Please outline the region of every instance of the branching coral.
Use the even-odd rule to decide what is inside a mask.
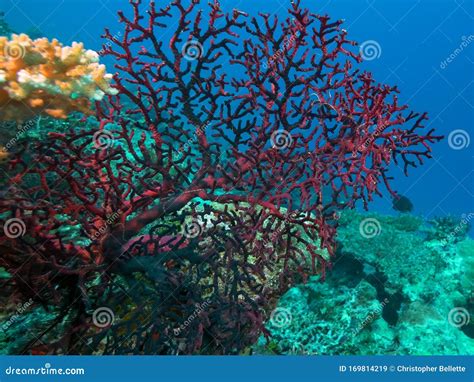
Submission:
[[[45,38],[32,40],[25,34],[12,35],[11,39],[4,37],[0,37],[0,120],[13,120],[22,121],[39,114],[44,114],[57,118],[64,118],[73,111],[80,111],[84,113],[91,113],[91,103],[101,100],[106,94],[116,94],[117,91],[110,86],[109,82],[112,76],[106,73],[104,65],[99,64],[99,55],[93,51],[84,49],[83,44],[74,42],[71,48],[63,46],[56,40],[49,41]]]
[[[105,36],[110,42],[103,51],[116,59],[115,86],[121,94],[98,105],[97,124],[63,133],[51,133],[47,141],[30,150],[32,160],[17,158],[11,161],[12,184],[1,205],[7,216],[24,223],[24,236],[4,239],[8,251],[1,262],[14,276],[15,289],[44,304],[51,303],[58,307],[58,318],[50,325],[69,322],[44,351],[55,352],[151,353],[156,354],[199,353],[238,353],[254,342],[263,330],[262,324],[283,292],[312,273],[324,273],[334,246],[339,211],[361,201],[366,205],[384,184],[389,188],[389,164],[400,159],[406,170],[430,157],[430,144],[441,139],[423,128],[426,115],[410,112],[398,102],[395,87],[377,84],[369,73],[362,73],[352,67],[360,61],[339,22],[309,12],[293,2],[284,21],[263,14],[254,19],[237,10],[225,15],[217,1],[205,6],[198,1],[177,1],[159,10],[151,0],[145,14],[142,1],[131,0],[133,17],[118,13],[125,30],[120,39],[107,31]],[[91,318],[93,310],[107,304],[116,316],[110,329],[98,331]],[[63,231],[65,226],[76,228],[78,237],[72,241]],[[22,183],[36,179],[27,196],[21,192]],[[169,43],[162,41],[162,30],[172,34]]]

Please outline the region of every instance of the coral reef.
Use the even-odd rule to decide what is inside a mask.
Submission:
[[[107,94],[114,94],[118,92],[109,85],[112,76],[106,73],[105,66],[99,64],[99,55],[93,51],[84,49],[83,44],[75,43],[70,47],[63,46],[56,40],[49,41],[45,38],[33,40],[26,34],[14,35],[10,38],[0,36],[0,120],[8,120],[23,121],[40,114],[44,114],[57,118],[64,118],[73,111],[78,111],[91,114],[91,104],[102,99]]]
[[[474,325],[471,321],[474,316],[473,282],[474,260],[474,241],[464,236],[461,241],[446,244],[431,235],[432,229],[428,223],[411,215],[392,217],[373,214],[364,215],[354,212],[345,212],[341,218],[338,239],[340,248],[334,260],[334,268],[323,284],[315,277],[307,284],[293,288],[281,299],[278,310],[286,312],[287,321],[270,320],[266,326],[273,336],[270,344],[262,337],[255,349],[259,353],[300,354],[359,354],[441,355],[474,354]],[[379,229],[369,237],[360,229],[368,219],[379,222]]]
[[[97,104],[97,118],[64,132],[52,132],[36,145],[27,145],[9,163],[10,185],[0,200],[4,231],[11,233],[0,240],[3,253],[0,263],[11,275],[4,287],[15,300],[29,299],[55,313],[21,350],[28,353],[133,354],[237,354],[248,348],[266,331],[263,325],[282,294],[295,284],[306,281],[310,274],[324,275],[334,249],[339,212],[360,202],[365,206],[385,186],[391,194],[389,168],[393,162],[402,164],[406,172],[431,157],[431,144],[441,139],[424,128],[426,115],[408,111],[408,107],[398,102],[396,87],[376,83],[371,75],[354,68],[360,60],[339,21],[311,13],[292,1],[286,20],[272,20],[268,14],[252,17],[238,10],[226,15],[216,1],[205,5],[195,0],[185,6],[178,0],[159,10],[154,2],[131,1],[132,17],[118,13],[125,32],[118,37],[107,31],[104,53],[116,59],[115,87],[120,93]],[[108,91],[102,89],[86,87],[86,103]],[[162,29],[172,35],[168,44],[161,40]],[[64,53],[84,52],[79,44]],[[98,70],[99,79],[107,80],[104,70]],[[81,100],[74,110],[84,110]],[[52,115],[65,116],[56,108]],[[82,78],[82,70],[72,71]]]

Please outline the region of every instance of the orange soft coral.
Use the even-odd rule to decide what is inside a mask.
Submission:
[[[74,43],[69,47],[64,46],[56,40],[49,41],[45,38],[32,40],[25,34],[13,35],[11,39],[0,37],[0,120],[14,120],[19,121],[27,119],[39,114],[46,114],[55,118],[66,118],[69,113],[76,111],[91,113],[91,103],[100,100],[107,94],[116,94],[117,90],[110,86],[111,74],[107,74],[104,65],[99,64],[99,56],[95,51],[85,50],[82,43]]]

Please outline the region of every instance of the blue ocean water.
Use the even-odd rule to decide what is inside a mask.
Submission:
[[[314,1],[306,0],[301,3],[315,13],[327,14],[336,19],[344,19],[349,38],[358,42],[375,41],[380,47],[378,58],[364,62],[361,67],[372,72],[378,81],[398,86],[401,92],[400,100],[416,111],[428,111],[430,118],[428,126],[435,128],[438,133],[447,136],[445,140],[434,146],[433,158],[420,168],[413,170],[407,179],[399,168],[393,165],[394,188],[411,199],[415,207],[415,212],[429,218],[451,214],[458,216],[472,212],[474,205],[473,143],[467,144],[473,134],[474,106],[474,43],[473,28],[474,2],[459,0],[360,0]],[[6,20],[18,31],[38,30],[49,38],[56,38],[67,44],[73,41],[83,41],[88,48],[99,51],[104,41],[100,37],[106,27],[113,33],[123,30],[117,21],[116,12],[120,9],[129,9],[127,0],[1,0],[0,7],[5,13]],[[237,8],[253,15],[260,11],[285,17],[289,1],[275,0],[254,0],[250,1],[220,0],[222,7],[228,10]],[[385,192],[384,197],[373,201],[371,210],[393,214],[391,197]],[[454,130],[462,130],[463,145],[454,149],[447,138]],[[111,72],[112,63],[105,60]],[[163,35],[164,40],[170,36]]]

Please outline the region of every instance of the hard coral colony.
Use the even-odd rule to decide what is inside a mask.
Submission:
[[[291,3],[286,20],[277,20],[265,14],[253,18],[238,10],[224,14],[218,2],[177,1],[159,10],[154,2],[130,1],[133,17],[118,13],[125,30],[120,39],[107,30],[104,53],[117,61],[113,87],[120,92],[97,103],[96,121],[69,131],[52,134],[9,162],[12,181],[0,203],[5,217],[22,221],[25,228],[24,236],[2,239],[3,256],[0,264],[11,274],[10,293],[47,308],[56,315],[20,350],[28,352],[126,354],[233,354],[242,352],[264,332],[263,324],[279,298],[289,287],[315,273],[324,273],[334,252],[338,213],[360,201],[366,206],[383,183],[390,191],[388,170],[392,162],[401,160],[406,171],[430,156],[430,144],[439,140],[432,130],[424,132],[425,114],[410,112],[396,99],[397,88],[376,83],[371,74],[354,68],[360,60],[341,23],[301,8],[298,0]],[[20,93],[36,106],[45,106],[53,117],[63,116],[73,109],[83,111],[85,105],[71,95],[76,92],[90,102],[98,90],[111,94],[104,71],[95,65],[92,71],[104,80],[95,87],[58,86],[58,92]],[[86,54],[78,44],[67,52],[53,41],[50,55],[38,68],[46,79],[59,58],[74,57],[75,66],[61,73],[61,85],[66,77],[79,78],[92,70],[79,64]],[[98,325],[93,313],[104,306],[114,315],[108,326]],[[275,54],[285,37],[293,36],[292,43]],[[163,31],[173,32],[168,45],[160,37]],[[18,94],[2,85],[3,97]],[[11,107],[9,117],[15,117],[19,109]],[[27,188],[32,199],[18,191]],[[271,67],[262,64],[274,56]],[[196,306],[206,306],[196,316]]]
[[[33,41],[25,34],[11,36],[13,38],[0,37],[0,94],[0,119],[22,121],[33,117],[39,114],[44,114],[56,118],[66,118],[71,112],[76,111],[91,113],[91,102],[100,101],[107,94],[117,94],[116,90],[110,87],[109,82],[113,76],[105,73],[105,65],[100,65],[98,54],[90,50],[85,50],[82,43],[75,43],[70,47],[63,46],[56,40],[50,41],[44,37]]]

